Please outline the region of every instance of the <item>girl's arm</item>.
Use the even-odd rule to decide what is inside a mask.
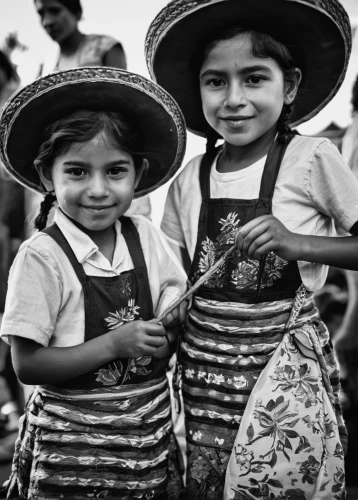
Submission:
[[[332,237],[310,236],[294,233],[288,230],[278,219],[271,215],[264,215],[253,220],[242,227],[238,232],[236,238],[236,247],[246,256],[259,260],[261,256],[271,251],[280,257],[286,260],[304,261],[323,264],[340,268],[354,270],[358,270],[358,236],[344,237]]]
[[[146,355],[151,356],[156,355],[157,349],[165,344],[165,330],[162,325],[143,321],[133,321],[115,329],[101,336],[73,347],[44,347],[32,340],[17,336],[12,336],[12,359],[17,376],[22,383],[30,385],[40,385],[60,382],[90,372],[115,359],[122,358],[135,358]]]

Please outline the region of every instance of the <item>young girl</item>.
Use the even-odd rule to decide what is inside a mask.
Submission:
[[[172,327],[167,329],[153,319],[186,290],[185,274],[153,225],[144,217],[122,218],[134,197],[150,192],[171,177],[179,167],[185,150],[185,125],[175,102],[160,88],[140,76],[111,68],[83,68],[49,75],[24,88],[9,101],[2,114],[0,129],[2,158],[7,169],[26,186],[47,192],[36,221],[39,232],[21,246],[10,273],[6,306],[1,329],[2,338],[11,344],[13,361],[19,380],[37,386],[27,405],[16,446],[11,476],[4,489],[7,498],[36,499],[83,498],[130,499],[157,499],[180,498],[181,480],[176,444],[173,437],[166,369],[176,341],[175,324],[184,316],[182,307],[172,313]],[[47,216],[55,199],[58,204],[54,224],[45,229]]]
[[[353,235],[358,234],[358,184],[334,146],[326,139],[302,137],[291,131],[289,123],[296,125],[314,116],[336,93],[344,77],[351,46],[348,16],[338,1],[290,0],[200,0],[193,2],[173,0],[157,17],[150,27],[146,40],[147,60],[152,76],[174,96],[183,111],[188,128],[195,133],[208,136],[207,153],[192,160],[171,185],[161,226],[175,248],[187,253],[191,261],[189,277],[194,283],[235,243],[237,248],[194,297],[181,344],[181,357],[188,452],[187,499],[343,499],[345,495],[343,447],[346,435],[337,396],[339,381],[336,362],[327,330],[320,320],[312,295],[325,281],[328,265],[358,269],[358,237],[335,238],[334,223]],[[215,150],[217,138],[224,139],[224,144]]]

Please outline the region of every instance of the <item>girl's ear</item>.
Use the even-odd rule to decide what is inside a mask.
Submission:
[[[288,105],[291,104],[295,100],[300,83],[302,79],[302,73],[299,68],[295,68],[288,76],[285,76],[285,90],[284,103]]]
[[[35,160],[34,165],[39,175],[41,181],[47,192],[54,192],[54,187],[52,179],[52,174],[51,169],[47,167],[40,161],[36,161]]]
[[[145,177],[149,167],[149,163],[147,159],[144,158],[142,162],[142,164],[141,168],[137,170],[136,175],[134,187],[136,189],[139,184],[140,180]]]

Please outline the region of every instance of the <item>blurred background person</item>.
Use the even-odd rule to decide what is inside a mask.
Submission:
[[[7,285],[7,279],[11,263],[24,237],[24,220],[25,216],[24,205],[24,188],[8,176],[0,161],[0,321],[3,312]],[[9,346],[0,340],[0,375],[2,383],[0,387],[0,461],[11,460],[18,426],[18,419],[23,410],[24,402],[22,388],[19,384],[15,373],[12,364]],[[0,50],[0,111],[7,100],[19,87],[20,82],[15,68],[10,59],[12,49],[17,46],[16,36],[12,35],[7,38],[4,50]]]
[[[54,42],[58,44],[59,49],[54,57],[45,59],[40,67],[39,76],[43,76],[54,71],[72,69],[85,66],[106,66],[127,69],[126,57],[122,44],[112,36],[100,34],[85,34],[81,32],[78,25],[83,16],[82,6],[80,0],[33,0],[42,27]],[[133,202],[127,214],[128,215],[138,214],[150,217],[151,211],[150,197],[147,196]],[[26,210],[30,215],[37,212],[40,197],[35,193],[26,192]],[[33,231],[30,226],[28,232]]]

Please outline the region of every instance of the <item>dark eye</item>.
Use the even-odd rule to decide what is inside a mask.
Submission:
[[[263,77],[255,75],[251,75],[247,80],[247,82],[253,84],[257,84],[261,83],[264,79]]]
[[[125,173],[129,170],[128,169],[122,166],[117,166],[119,167],[112,167],[108,172],[108,174],[112,176],[117,176]]]
[[[224,85],[224,81],[222,79],[218,78],[213,78],[207,81],[207,85],[214,87],[222,87],[220,86]]]
[[[76,177],[84,176],[86,175],[86,171],[83,169],[79,167],[75,167],[75,168],[68,169],[67,172],[68,173]]]

